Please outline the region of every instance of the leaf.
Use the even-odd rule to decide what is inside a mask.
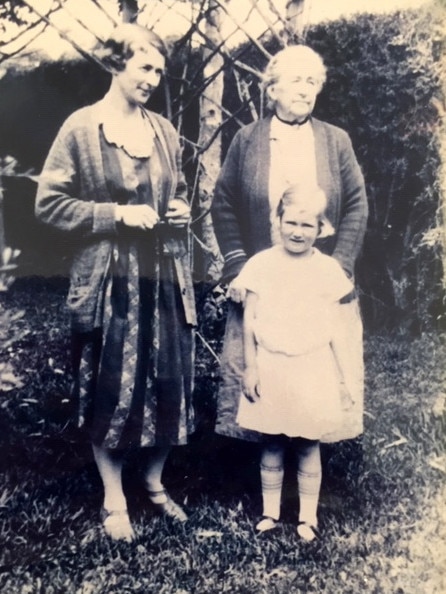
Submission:
[[[221,539],[223,535],[224,534],[220,531],[208,530],[201,530],[196,533],[196,536],[197,540],[202,541],[211,538],[216,538]]]
[[[0,375],[0,390],[9,391],[16,388],[20,388],[24,386],[24,384],[21,379],[11,372],[2,372]]]
[[[428,464],[430,467],[440,471],[446,474],[446,455],[444,455],[428,460]]]
[[[384,446],[383,449],[387,449],[393,447],[394,447],[408,443],[408,441],[406,438],[402,437],[401,438],[391,443]]]

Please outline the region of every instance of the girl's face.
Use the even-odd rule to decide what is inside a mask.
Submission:
[[[292,66],[288,69],[283,69],[279,76],[277,82],[268,87],[267,91],[271,99],[275,105],[275,110],[278,116],[288,121],[304,121],[313,111],[316,99],[321,87],[319,80],[311,70],[303,65]]]
[[[165,59],[159,51],[151,45],[147,45],[144,49],[137,49],[131,58],[127,60],[124,70],[115,72],[114,76],[124,98],[132,105],[138,104],[142,105],[145,104],[153,92],[158,86],[165,67]]]
[[[283,245],[287,252],[294,255],[305,255],[309,254],[314,243],[319,233],[319,221],[317,217],[309,213],[303,212],[300,208],[291,205],[286,207],[280,221],[280,232]]]

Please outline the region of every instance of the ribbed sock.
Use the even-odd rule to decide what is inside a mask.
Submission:
[[[260,467],[263,504],[263,515],[270,517],[278,521],[280,515],[281,493],[284,474],[283,466],[267,466],[262,463]]]
[[[321,471],[309,472],[299,470],[297,474],[298,482],[298,489],[300,509],[299,510],[299,521],[306,522],[314,526],[317,526],[317,511],[321,481]]]

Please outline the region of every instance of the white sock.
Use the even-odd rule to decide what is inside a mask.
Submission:
[[[262,463],[260,467],[263,504],[263,515],[270,517],[278,521],[280,515],[281,493],[284,474],[283,466],[266,466]]]

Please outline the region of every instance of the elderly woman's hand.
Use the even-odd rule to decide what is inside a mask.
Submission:
[[[174,199],[169,202],[168,209],[164,217],[169,225],[176,227],[183,227],[189,222],[191,213],[189,205],[183,201],[178,199]]]
[[[159,216],[155,210],[148,205],[144,205],[117,205],[115,212],[115,220],[122,223],[127,226],[144,230],[149,229],[153,229],[155,225],[159,222]]]

